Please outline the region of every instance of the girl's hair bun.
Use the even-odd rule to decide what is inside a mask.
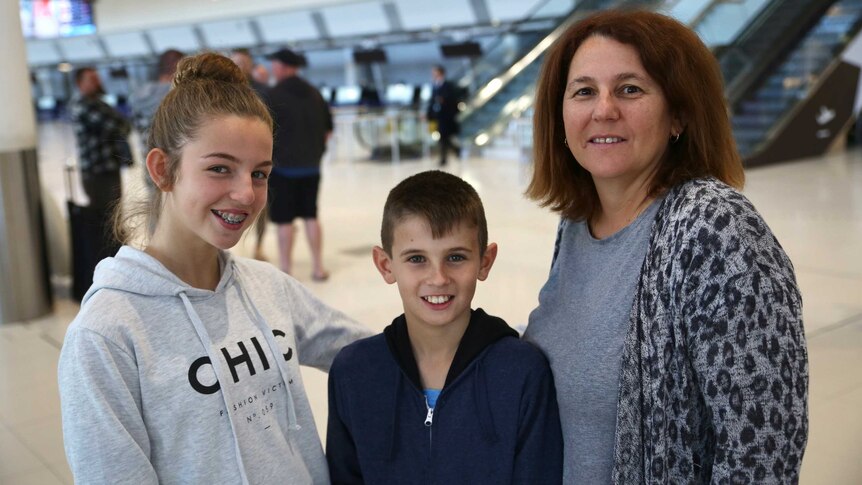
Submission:
[[[242,84],[247,84],[247,80],[236,64],[228,58],[216,53],[208,52],[184,58],[178,63],[177,70],[173,80],[173,88],[185,84],[200,81],[212,81]]]

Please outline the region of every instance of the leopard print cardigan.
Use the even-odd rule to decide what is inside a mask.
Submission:
[[[736,190],[711,178],[686,182],[669,191],[656,216],[631,315],[631,325],[624,346],[618,407],[613,481],[619,484],[796,483],[807,439],[808,358],[802,322],[801,299],[790,260],[752,204]]]

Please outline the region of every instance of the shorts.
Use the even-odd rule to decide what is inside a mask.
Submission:
[[[291,223],[295,218],[308,219],[317,219],[317,199],[320,181],[320,175],[297,177],[285,177],[274,172],[270,174],[269,183],[270,206],[269,211],[271,222],[278,224],[284,224]]]

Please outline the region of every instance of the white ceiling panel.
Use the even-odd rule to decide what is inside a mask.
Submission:
[[[430,66],[434,64],[442,61],[438,42],[421,42],[423,43],[400,44],[384,46],[389,63],[396,64],[427,64],[430,73]]]
[[[504,22],[524,19],[527,14],[543,0],[532,0],[528,1],[522,0],[485,0],[491,19]]]
[[[191,54],[201,49],[199,42],[191,26],[187,25],[149,29],[149,37],[153,44],[153,46],[159,53],[169,49],[176,49]]]
[[[391,29],[381,3],[377,2],[367,2],[329,7],[320,9],[331,37],[338,37],[360,35],[389,32]]]
[[[50,40],[26,40],[26,53],[28,64],[52,64],[60,62],[61,60],[60,54],[54,42]]]
[[[401,17],[405,30],[423,30],[431,28],[461,25],[471,25],[477,22],[473,11],[468,2],[461,0],[395,0],[395,4]]]
[[[307,11],[302,11],[298,12],[289,12],[256,17],[255,19],[265,43],[283,43],[301,40],[319,39],[319,34],[312,20],[311,12]]]
[[[96,36],[82,36],[78,37],[71,37],[58,39],[57,42],[65,60],[74,62],[79,61],[92,61],[102,59],[106,57],[105,53]]]
[[[240,20],[233,20],[212,22],[200,24],[201,31],[208,47],[215,49],[248,46],[258,44],[248,18]]]
[[[152,55],[152,54],[142,32],[130,32],[124,33],[106,34],[102,35],[105,47],[109,54],[113,57],[136,56]]]
[[[540,8],[534,18],[551,17],[555,17],[565,15],[571,12],[575,8],[576,0],[551,0],[546,4]]]
[[[221,20],[268,16],[277,12],[292,11],[303,11],[347,3],[355,3],[359,0],[144,0],[98,0],[92,2],[101,33],[137,30],[147,30],[169,24],[191,24]]]

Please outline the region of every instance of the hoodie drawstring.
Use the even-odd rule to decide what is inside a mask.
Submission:
[[[199,338],[206,350],[207,354],[214,369],[216,376],[224,375],[221,362],[217,355],[214,355],[210,338],[203,324],[185,292],[181,290],[178,294],[184,305],[187,313]],[[235,422],[231,415],[228,411],[227,415],[234,437],[234,444],[236,459],[243,485],[249,485],[239,445],[238,435]],[[226,396],[226,392],[222,391],[221,394],[226,409],[230,409]]]
[[[268,324],[241,283],[236,284],[240,290],[241,295],[251,309],[254,314],[253,320],[264,337],[275,360],[285,386],[288,400],[287,404],[288,420],[288,426],[289,430],[296,431],[302,429],[298,422],[295,405],[290,386],[291,380],[285,359],[283,358],[281,349],[275,341],[272,329]],[[238,267],[234,264],[233,271],[236,276],[237,282],[241,280]],[[289,315],[285,315],[285,319],[289,319]],[[288,326],[292,326],[292,322],[288,322]]]

